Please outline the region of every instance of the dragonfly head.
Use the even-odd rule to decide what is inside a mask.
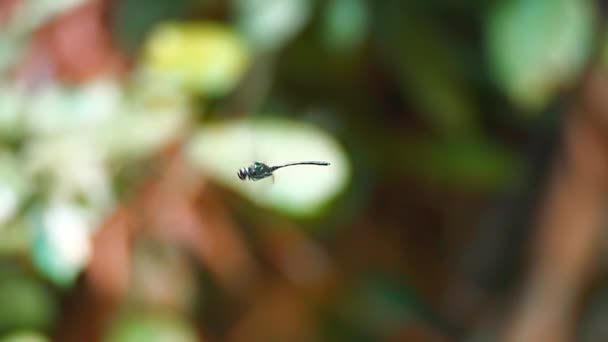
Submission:
[[[248,177],[247,176],[248,173],[246,168],[242,168],[238,170],[237,175],[239,179],[244,180]]]

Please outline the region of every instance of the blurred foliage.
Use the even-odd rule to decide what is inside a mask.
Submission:
[[[484,314],[504,298],[466,277],[476,264],[465,260],[508,260],[519,247],[475,244],[477,230],[510,232],[514,224],[506,219],[489,227],[480,214],[500,197],[529,186],[528,144],[537,139],[537,126],[556,118],[544,114],[578,87],[597,50],[606,60],[606,35],[596,3],[589,0],[414,1],[318,0],[45,0],[0,0],[0,341],[91,340],[126,341],[267,340],[386,340],[441,341],[474,333]],[[241,182],[235,172],[257,160],[272,164],[303,160],[327,160],[332,166],[287,168],[277,172],[275,181]],[[512,281],[500,263],[495,263],[487,277]]]
[[[46,342],[50,340],[46,337],[38,333],[32,332],[18,332],[5,337],[0,341],[5,342]]]
[[[486,141],[473,140],[442,143],[419,141],[405,142],[398,145],[401,152],[400,162],[404,165],[405,169],[398,172],[407,172],[431,184],[441,184],[445,186],[454,186],[462,188],[485,190],[492,189],[500,189],[507,182],[516,180],[522,168],[518,167],[517,157],[509,150]],[[424,163],[420,163],[421,158],[427,161]]]
[[[183,84],[184,89],[191,89],[212,97],[223,96],[233,88],[235,84],[241,77],[247,65],[248,55],[244,45],[230,29],[216,24],[205,23],[197,24],[164,24],[155,30],[148,41],[143,62],[146,67],[160,74],[167,75],[161,80]]]
[[[2,304],[0,311],[0,332],[4,332],[15,330],[29,330],[48,329],[56,318],[57,312],[57,301],[51,289],[40,283],[35,279],[14,268],[2,265],[0,269],[0,301]]]
[[[458,37],[444,34],[437,19],[429,16],[428,11],[418,9],[413,5],[405,5],[395,0],[378,6],[378,15],[383,19],[379,21],[376,38],[386,62],[395,73],[395,77],[405,98],[411,101],[428,117],[424,118],[439,130],[443,131],[447,134],[474,134],[477,128],[475,118],[478,114],[477,103],[471,77],[461,65],[466,63],[458,46]]]
[[[170,19],[185,18],[195,7],[195,3],[190,0],[125,0],[123,1],[118,1],[113,12],[111,29],[118,43],[126,50],[130,52],[136,52],[146,40],[148,34],[152,30],[159,24]],[[141,11],[142,7],[146,9]],[[139,15],[132,15],[135,13]]]
[[[235,22],[254,50],[256,52],[261,53],[278,49],[297,34],[306,24],[312,10],[313,2],[309,0],[236,0],[233,5],[234,7]]]
[[[336,305],[338,312],[334,313],[337,327],[330,327],[336,340],[348,340],[357,336],[367,336],[371,339],[378,336],[387,339],[395,335],[405,325],[420,319],[432,319],[425,311],[424,305],[419,302],[416,295],[399,280],[379,275],[367,274],[361,279],[352,281],[352,285],[337,296],[338,305]],[[345,331],[340,331],[340,326]],[[352,327],[356,327],[354,333]]]
[[[334,0],[326,2],[328,7],[324,10],[323,14],[321,27],[322,31],[321,36],[324,39],[326,46],[342,53],[351,53],[363,43],[367,33],[370,19],[368,12],[367,3],[363,0],[355,0],[351,1],[343,0]]]
[[[188,342],[193,342],[198,340],[195,333],[183,321],[178,318],[164,315],[154,315],[147,312],[142,314],[134,314],[122,316],[110,330],[105,340],[109,342],[134,342],[141,341],[160,342],[165,341]]]
[[[501,85],[516,103],[527,109],[537,110],[547,105],[559,90],[570,87],[578,78],[591,52],[595,18],[592,1],[574,1],[522,0],[520,1],[503,1],[491,11],[488,20],[488,44],[497,78]]]

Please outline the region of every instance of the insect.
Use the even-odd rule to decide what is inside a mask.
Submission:
[[[289,163],[281,165],[274,166],[270,166],[261,162],[255,162],[251,165],[247,167],[242,168],[238,170],[237,175],[239,179],[244,180],[248,179],[253,181],[257,181],[269,177],[273,177],[274,182],[274,177],[273,172],[278,169],[289,166],[298,165],[308,165],[327,166],[331,164],[327,162],[317,161],[307,161],[305,162],[297,162]]]

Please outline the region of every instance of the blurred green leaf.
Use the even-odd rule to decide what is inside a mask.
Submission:
[[[178,317],[166,314],[141,313],[141,314],[132,313],[127,315],[119,316],[117,321],[111,326],[108,334],[104,339],[105,342],[165,342],[169,341],[174,342],[194,342],[199,341],[195,330],[185,321]]]
[[[165,23],[159,26],[154,30],[146,43],[143,61],[144,67],[150,71],[155,73],[166,82],[170,82],[182,85],[185,89],[202,93],[207,96],[214,97],[224,95],[234,87],[243,75],[249,65],[249,51],[239,36],[229,27],[218,23],[202,22],[190,22],[188,23]]]
[[[350,177],[350,164],[344,151],[333,137],[316,127],[309,124],[281,119],[268,119],[253,122],[249,121],[231,121],[208,125],[199,130],[194,136],[187,147],[187,154],[194,164],[199,167],[212,179],[234,190],[260,205],[276,209],[295,216],[310,216],[316,213],[345,187]],[[255,182],[239,180],[236,174],[240,168],[248,166],[257,159],[270,165],[298,161],[317,160],[331,162],[329,167],[306,166],[286,168],[277,171],[274,185],[270,179]]]
[[[5,223],[0,226],[0,235],[3,237],[0,240],[0,257],[11,256],[11,257],[18,256],[30,255],[32,235],[31,232],[24,223],[20,217],[8,223]]]
[[[19,332],[13,333],[1,338],[0,337],[0,342],[50,342],[51,340],[47,337],[39,333],[31,331],[23,331]]]
[[[471,139],[469,140],[438,142],[426,141],[413,141],[399,144],[399,157],[397,157],[404,172],[434,184],[487,191],[499,189],[512,182],[519,173],[521,162],[513,152],[501,146],[482,139]]]
[[[19,162],[11,153],[0,151],[0,234],[2,231],[2,226],[11,219],[13,218],[20,208],[20,206],[29,191],[29,182],[21,170]]]
[[[11,84],[3,82],[0,82],[0,142],[10,142],[15,140],[23,134],[23,116],[24,104],[27,99],[24,93]],[[2,41],[0,38],[0,49],[2,49]],[[0,76],[2,67],[0,64]]]
[[[487,44],[491,63],[498,83],[516,104],[527,110],[537,111],[543,108],[560,90],[573,85],[589,57],[593,36],[594,22],[593,3],[588,0],[506,0],[499,2],[488,15],[486,28]]]
[[[334,330],[333,334],[340,334],[339,341],[346,336],[353,338],[354,336],[367,337],[364,341],[374,336],[377,340],[381,337],[387,338],[416,320],[434,320],[428,308],[412,289],[402,285],[401,281],[384,275],[376,274],[367,274],[350,282],[348,287],[338,295],[334,315],[334,322],[336,326],[329,329],[347,330],[349,335]]]
[[[424,118],[440,132],[449,135],[464,135],[476,133],[478,128],[475,120],[479,110],[477,104],[475,91],[462,64],[461,57],[458,53],[458,43],[449,40],[448,28],[444,28],[426,13],[419,13],[403,3],[394,1],[381,5],[379,29],[378,33],[383,55],[393,71],[400,85],[403,96],[411,101],[423,112]]]
[[[368,30],[369,22],[369,18],[367,4],[365,0],[332,0],[328,1],[323,15],[322,38],[328,47],[336,51],[348,52],[358,47],[362,42]]]
[[[11,330],[24,330],[29,329],[36,330],[49,328],[55,318],[57,311],[57,304],[48,289],[41,284],[26,276],[15,269],[0,266],[0,332],[5,332]]]
[[[190,13],[194,6],[195,1],[191,0],[123,0],[115,3],[112,7],[113,10],[112,15],[113,33],[117,37],[117,41],[128,51],[132,51],[140,47],[142,43],[146,41],[146,35],[158,24],[164,21],[181,18]]]
[[[305,26],[308,21],[312,11],[312,5],[311,0],[235,0],[234,3],[236,15],[236,23],[239,28],[248,41],[255,50],[263,52],[277,50],[294,37]]]
[[[600,54],[601,59],[600,61],[601,65],[604,69],[604,70],[608,69],[608,27],[604,27],[604,28],[601,33],[600,49],[601,55]]]

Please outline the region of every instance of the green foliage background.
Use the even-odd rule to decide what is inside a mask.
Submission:
[[[7,341],[86,340],[128,341],[259,340],[448,340],[472,336],[487,329],[485,320],[469,312],[489,312],[508,295],[521,275],[521,248],[534,213],[512,208],[534,205],[563,116],[590,65],[603,67],[604,29],[598,3],[585,0],[422,1],[308,0],[212,0],[16,1],[0,5],[0,334]],[[235,172],[258,157],[276,164],[285,159],[328,159],[334,169],[286,171],[277,177],[277,185],[253,185],[236,180]],[[100,248],[106,235],[111,242]]]

